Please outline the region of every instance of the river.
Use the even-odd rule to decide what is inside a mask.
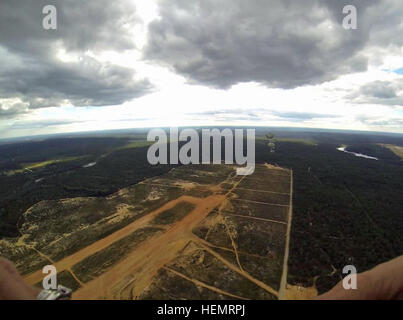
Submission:
[[[366,155],[359,153],[351,152],[346,150],[346,147],[340,147],[336,149],[339,151],[344,152],[346,153],[356,155],[354,156],[358,157],[374,160],[379,160],[378,158]]]
[[[94,162],[92,162],[88,164],[83,166],[83,168],[89,168],[94,166],[98,163]]]

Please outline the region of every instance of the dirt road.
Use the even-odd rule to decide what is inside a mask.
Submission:
[[[182,201],[190,198],[195,207],[185,218],[175,224],[163,234],[150,239],[130,253],[124,260],[120,262],[96,279],[88,283],[74,294],[74,299],[136,299],[151,282],[156,273],[169,262],[174,259],[177,255],[194,237],[192,230],[207,217],[210,212],[217,207],[221,207],[227,197],[239,184],[244,179],[240,179],[225,195],[219,195],[215,194],[205,198],[198,198],[188,197]],[[131,292],[126,292],[124,297],[123,293],[130,284],[135,284]]]
[[[156,210],[133,222],[125,227],[71,255],[55,263],[58,273],[68,269],[82,286],[73,296],[74,299],[135,299],[148,287],[159,270],[163,268],[178,255],[181,250],[191,241],[198,243],[203,249],[212,254],[226,266],[275,296],[284,299],[287,275],[287,264],[292,208],[292,172],[291,174],[289,216],[286,249],[284,263],[283,277],[281,281],[280,293],[243,270],[238,257],[238,249],[230,234],[233,250],[238,262],[238,266],[233,265],[212,249],[210,243],[196,237],[192,232],[208,215],[211,211],[217,208],[219,215],[225,206],[227,197],[237,188],[244,178],[235,183],[230,190],[225,190],[226,194],[220,194],[221,189],[219,185],[210,186],[210,191],[219,192],[204,198],[199,198],[188,196],[182,196],[165,204]],[[114,265],[97,278],[83,285],[72,271],[73,266],[90,256],[106,248],[121,239],[131,234],[138,229],[151,225],[156,216],[163,212],[176,206],[181,202],[188,202],[194,204],[195,208],[181,220],[167,227],[164,233],[156,235],[142,243],[132,251],[122,260]],[[44,276],[40,270],[25,277],[26,281],[32,285],[42,281]],[[209,287],[213,291],[223,293],[219,288]],[[262,220],[258,218],[239,216],[240,218]],[[225,293],[230,296],[240,298],[230,293]],[[194,279],[189,279],[195,283],[198,282]],[[270,221],[280,223],[284,222]],[[229,229],[227,225],[227,233]]]
[[[290,187],[289,212],[288,216],[286,240],[283,266],[283,271],[280,285],[279,296],[279,300],[285,300],[286,298],[287,283],[288,273],[288,263],[289,251],[290,241],[291,225],[292,221],[293,203],[293,172],[291,169],[290,182],[291,180]]]
[[[191,212],[183,219],[174,225],[163,234],[152,238],[147,241],[130,253],[124,260],[120,262],[96,279],[88,283],[74,294],[74,299],[117,299],[121,298],[120,293],[126,286],[128,282],[135,283],[135,287],[132,293],[132,298],[136,298],[151,281],[159,269],[173,259],[185,246],[191,238],[191,231],[195,227],[216,207],[225,199],[225,195],[215,195],[205,198],[200,198],[182,197],[176,200],[176,203],[182,201],[188,201],[196,205],[195,209]],[[170,208],[174,205],[169,202]]]
[[[203,199],[187,196],[182,196],[167,203],[156,210],[135,221],[123,228],[102,239],[97,241],[81,250],[55,263],[58,273],[62,272],[64,270],[69,270],[76,264],[91,255],[106,248],[115,242],[129,235],[138,229],[147,225],[159,214],[164,211],[172,208],[179,203],[184,201],[199,205]],[[41,281],[44,276],[41,270],[36,272],[25,277],[26,282],[30,284],[35,284]]]

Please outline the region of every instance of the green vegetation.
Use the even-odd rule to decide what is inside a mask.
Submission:
[[[261,190],[270,191],[289,194],[290,192],[290,176],[274,175],[265,175],[263,179],[259,173],[251,177],[247,177],[239,184],[239,188],[254,190]]]
[[[190,278],[196,279],[204,283],[230,293],[238,296],[256,300],[270,300],[274,298],[273,296],[258,286],[241,275],[233,271],[214,256],[208,252],[201,249],[196,249],[189,252],[185,252],[169,264],[168,267]],[[193,244],[189,247],[192,248]]]
[[[180,202],[172,208],[165,211],[159,214],[153,221],[154,224],[159,225],[168,225],[176,222],[181,220],[195,208],[196,207],[192,204],[188,202]]]
[[[399,146],[389,145],[381,145],[386,148],[387,148],[397,155],[398,156],[403,160],[403,147]]]
[[[257,161],[276,164],[293,169],[294,179],[293,220],[291,234],[288,283],[297,285],[312,286],[317,276],[316,285],[319,292],[324,292],[333,286],[340,280],[344,265],[354,264],[359,272],[367,270],[378,264],[400,255],[403,251],[403,217],[401,213],[403,209],[401,193],[403,189],[403,166],[401,161],[384,148],[373,146],[380,141],[391,141],[395,145],[403,144],[402,138],[380,136],[336,134],[330,135],[317,135],[322,141],[316,146],[309,146],[298,143],[278,142],[276,153],[270,153],[264,144],[257,143]],[[354,151],[379,157],[379,161],[357,158],[336,150],[343,143],[348,144]]]
[[[267,284],[276,290],[279,290],[280,286],[283,269],[283,264],[282,257],[284,256],[276,257],[276,259],[270,258],[259,257],[247,254],[240,253],[239,256],[240,262],[244,270],[250,274],[257,279]]]
[[[139,298],[139,300],[195,300],[222,300],[232,298],[215,292],[206,288],[197,285],[171,272],[169,272],[163,269],[160,269],[152,284]]]
[[[270,257],[276,260],[280,263],[282,260],[285,245],[286,225],[271,222],[261,221],[232,216],[226,216],[226,224],[230,226],[234,229],[233,234],[233,238],[239,251],[258,255],[262,257]]]
[[[25,275],[41,269],[45,266],[49,265],[49,261],[44,258],[32,249],[24,245],[17,245],[18,241],[15,239],[10,239],[7,241],[0,241],[0,255],[12,261],[16,266],[19,272],[23,275]]]
[[[74,291],[78,290],[81,286],[77,281],[72,275],[69,271],[65,270],[66,271],[62,271],[57,277],[58,283],[71,289]]]
[[[275,137],[272,133],[271,136],[269,133],[269,135],[262,137],[256,137],[256,140],[261,141],[266,141],[266,143],[270,140],[275,140],[275,143],[280,142],[300,143],[302,144],[309,145],[317,145],[317,141],[307,138],[306,139],[302,138],[279,138]]]
[[[116,223],[112,224],[106,223],[100,224],[96,224],[89,228],[79,230],[73,233],[64,239],[60,245],[58,242],[47,245],[40,249],[43,253],[51,257],[53,261],[58,261],[66,257],[107,236],[119,230],[129,224],[134,219],[126,218]],[[44,235],[39,238],[42,242],[46,237]]]
[[[242,203],[234,201],[230,201],[230,206],[224,209],[224,212],[231,214],[260,218],[264,219],[268,219],[281,222],[287,222],[289,210],[289,208],[287,207],[271,205],[256,203]]]
[[[221,221],[213,226],[205,231],[205,234],[204,239],[209,242],[216,246],[221,247],[232,249],[232,244],[231,239],[229,236],[227,226]],[[196,235],[197,235],[203,239],[202,235],[204,230],[199,228],[195,230],[194,231]]]
[[[81,286],[77,281],[72,275],[69,271],[65,270],[60,273],[57,274],[57,283],[66,287],[72,289],[73,292],[79,289]],[[36,283],[34,286],[41,289],[43,288],[43,286],[42,282],[38,282],[40,283]]]
[[[366,143],[356,144],[354,143],[347,146],[346,151],[355,152],[355,153],[359,153],[373,157],[375,157],[381,160],[393,161],[398,160],[399,160],[399,156],[393,152],[394,151],[389,148],[383,147],[382,145],[370,143]]]
[[[256,142],[256,162],[269,163],[293,169],[294,181],[293,218],[289,264],[289,283],[312,286],[314,277],[318,277],[316,283],[320,292],[327,290],[339,280],[342,268],[348,264],[354,264],[360,272],[403,253],[403,204],[401,194],[403,187],[403,163],[397,155],[385,146],[403,147],[403,139],[401,135],[286,130],[258,128],[256,133],[262,137],[270,131],[276,136],[276,152],[272,153],[263,139]],[[128,134],[124,136],[91,138],[85,137],[51,139],[34,142],[26,142],[0,146],[0,205],[0,237],[13,244],[24,222],[23,213],[31,206],[43,200],[53,200],[78,197],[92,197],[101,199],[123,188],[135,185],[146,178],[156,177],[169,173],[169,178],[209,184],[221,182],[231,174],[231,170],[212,174],[220,166],[188,166],[181,170],[170,170],[177,167],[168,165],[152,166],[147,163],[147,146],[141,146],[145,135]],[[44,251],[54,257],[62,256],[61,252],[70,253],[87,244],[110,233],[158,206],[169,198],[175,198],[180,192],[179,188],[171,188],[161,200],[147,200],[144,212],[139,205],[131,217],[107,228],[95,228],[90,231],[83,229],[68,238],[69,244],[64,248],[43,247]],[[1,246],[2,255],[16,261],[19,269],[25,273],[37,269],[44,263],[33,250],[18,247],[19,251]],[[73,215],[66,215],[67,220],[52,224],[51,230],[60,232],[69,227],[67,219],[74,221],[74,213],[83,214],[83,218],[90,223],[102,217],[104,213],[94,204],[92,214],[86,215],[84,211],[73,210]],[[27,164],[43,163],[52,159],[63,159],[76,158],[70,161],[49,164],[7,177],[6,172],[21,169]],[[379,161],[363,159],[337,151],[341,144],[349,145],[349,150],[377,157]],[[272,180],[256,181],[246,178],[242,184],[242,188],[255,189],[256,183],[269,187]],[[144,185],[134,188],[134,196],[144,200],[151,192]],[[253,208],[253,214],[265,218],[265,208]],[[48,236],[32,233],[37,242],[48,241]],[[249,215],[248,211],[237,207],[236,214]],[[86,169],[82,166],[91,162],[98,162],[95,166]],[[272,219],[281,218],[282,212],[275,212]],[[200,235],[207,236],[207,230],[199,228]],[[226,229],[210,232],[209,238]],[[127,204],[131,205],[137,201],[130,198]],[[62,235],[54,233],[51,241]],[[300,143],[308,141],[316,143]],[[337,270],[333,275],[333,267]],[[99,205],[104,206],[100,199]]]
[[[212,191],[204,189],[197,188],[193,188],[185,192],[185,195],[201,198],[205,198],[213,194]]]
[[[126,189],[121,193],[115,194],[111,197],[89,198],[80,198],[61,201],[44,201],[32,207],[21,230],[25,237],[25,241],[29,243],[35,243],[35,247],[55,261],[59,260],[122,228],[180,195],[180,189],[167,187],[143,185],[139,184]],[[150,194],[159,195],[152,199],[148,199]]]
[[[135,140],[136,141],[131,141],[127,144],[121,147],[119,147],[115,150],[123,150],[127,149],[140,148],[147,147],[153,144],[154,142],[145,141],[141,141]]]
[[[232,192],[238,196],[238,198],[236,199],[244,200],[260,202],[269,204],[288,205],[289,205],[289,198],[290,198],[288,194],[286,194],[268,193],[270,192],[251,190],[236,189]]]
[[[313,140],[307,139],[289,138],[278,138],[277,141],[280,142],[284,142],[299,143],[312,146],[317,145],[317,142]]]
[[[28,208],[42,200],[53,200],[78,197],[103,197],[111,194],[123,188],[136,184],[144,179],[161,175],[170,171],[174,167],[169,165],[162,165],[152,166],[147,161],[147,147],[142,147],[110,151],[127,145],[133,139],[104,137],[100,138],[83,138],[62,138],[33,142],[28,142],[6,145],[0,145],[0,237],[17,237],[19,233],[18,229],[24,221],[22,215]],[[40,166],[34,170],[8,176],[4,172],[22,169],[23,164],[43,163],[51,159],[74,159],[74,160],[62,162],[56,162],[50,165]],[[98,162],[95,166],[88,168],[82,167],[91,162]]]
[[[99,276],[110,268],[110,267],[126,257],[131,251],[145,241],[158,233],[162,229],[147,227],[135,231],[130,235],[114,243],[105,249],[96,253],[95,254],[84,259],[73,267],[73,271],[82,282],[87,282]]]
[[[32,163],[23,163],[21,164],[22,168],[20,169],[7,171],[4,173],[8,176],[11,176],[15,174],[22,173],[26,171],[31,171],[32,173],[32,170],[39,169],[50,165],[59,163],[68,162],[84,158],[87,158],[84,156],[82,157],[69,157],[58,159],[54,159],[40,162]]]

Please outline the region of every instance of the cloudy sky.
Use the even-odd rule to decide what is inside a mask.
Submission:
[[[398,0],[113,0],[80,1],[76,0],[0,0],[0,138],[64,132],[141,127],[204,125],[239,125],[303,127],[403,132],[403,1]],[[342,26],[344,5],[356,5],[358,16],[358,30],[346,30]],[[57,30],[44,30],[42,8],[50,4],[57,7]]]

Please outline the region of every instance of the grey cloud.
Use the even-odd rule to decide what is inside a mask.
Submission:
[[[268,112],[263,109],[256,108],[251,110],[239,109],[225,109],[211,110],[200,112],[188,113],[187,115],[193,120],[215,119],[217,121],[252,121],[256,122],[264,120],[262,116],[261,112]]]
[[[126,26],[139,22],[134,9],[128,0],[107,1],[45,0],[28,1],[20,0],[1,0],[0,8],[0,99],[17,98],[28,105],[29,109],[59,106],[67,102],[77,106],[94,106],[117,105],[150,92],[152,87],[147,79],[140,79],[132,69],[122,67],[98,61],[85,55],[86,50],[96,52],[102,50],[121,51],[135,47]],[[58,29],[54,31],[42,29],[42,7],[53,3],[58,10]],[[83,57],[80,61],[67,63],[59,60],[56,55],[60,49]],[[8,113],[0,110],[0,117]]]
[[[219,120],[244,120],[263,121],[269,119],[273,121],[301,121],[301,122],[314,119],[335,118],[340,117],[337,115],[327,114],[323,114],[304,112],[285,112],[273,111],[262,108],[252,108],[247,110],[243,109],[212,110],[196,113],[191,113],[190,115],[202,117],[213,117]]]
[[[0,103],[0,118],[11,118],[15,116],[16,115],[22,114],[27,112],[27,106],[22,103],[14,103],[10,105],[7,105]]]
[[[37,108],[57,106],[66,100],[76,106],[92,106],[117,105],[149,91],[151,87],[148,81],[144,80],[134,80],[132,71],[126,68],[121,67],[108,64],[102,64],[91,58],[85,58],[78,63],[68,63],[58,64],[48,61],[43,61],[39,68],[36,64],[25,63],[24,69],[0,72],[0,97],[19,98],[23,101],[29,103],[31,109]]]
[[[83,122],[84,121],[76,120],[37,120],[35,121],[17,121],[11,124],[8,128],[9,129],[39,129],[44,128],[61,126]]]
[[[241,109],[223,109],[221,110],[212,110],[195,113],[191,113],[192,115],[211,116],[216,116],[232,114],[240,114],[247,115],[250,117],[258,117],[256,113],[257,112],[261,111],[266,112],[266,110],[264,109],[253,109],[249,110]]]
[[[336,118],[340,117],[338,115],[326,114],[321,114],[305,112],[272,112],[272,114],[278,117],[283,118],[289,120],[293,120],[297,121],[301,120],[301,121],[317,119],[330,118]]]
[[[403,118],[394,118],[392,119],[377,121],[372,122],[371,125],[378,126],[380,126],[397,127],[401,129],[403,126]]]
[[[384,81],[376,81],[365,85],[360,88],[360,92],[365,95],[371,97],[382,99],[388,99],[395,98],[397,97],[395,89],[392,84],[392,83]]]
[[[59,40],[67,51],[75,51],[82,52],[89,49],[94,50],[108,48],[118,50],[132,49],[134,44],[124,24],[131,24],[141,19],[136,16],[135,8],[129,0],[119,0],[111,1],[105,0],[89,1],[67,0],[37,0],[33,1],[19,0],[2,0],[0,4],[0,39],[1,43],[12,50],[21,51],[28,49],[30,53],[38,53],[42,55],[53,50],[52,46]],[[43,29],[42,24],[43,17],[42,8],[47,5],[55,5],[58,13],[58,29],[53,31]]]
[[[361,115],[356,117],[356,121],[357,120],[367,125],[377,127],[395,127],[401,129],[403,126],[403,117],[394,117],[386,119],[379,119],[379,117]]]
[[[253,81],[265,84],[270,87],[292,88],[304,85],[316,84],[335,79],[340,75],[367,70],[367,58],[362,53],[368,45],[380,40],[385,29],[394,31],[399,24],[397,18],[402,15],[403,5],[397,1],[387,0],[306,0],[302,1],[280,0],[247,0],[197,0],[193,1],[181,0],[160,0],[160,19],[150,24],[149,42],[145,54],[145,58],[168,66],[184,76],[192,83],[199,83],[220,88],[227,88],[237,83]],[[359,15],[359,30],[345,30],[342,26],[343,15],[342,8],[350,3],[357,7]],[[386,15],[391,18],[387,21],[379,19],[380,6],[389,4],[396,10],[388,10]],[[326,29],[329,24],[333,24],[333,29]]]
[[[403,95],[398,93],[403,91],[403,78],[402,80],[388,81],[376,81],[362,85],[359,89],[355,90],[346,96],[346,99],[359,104],[378,104],[394,106],[403,106]]]

